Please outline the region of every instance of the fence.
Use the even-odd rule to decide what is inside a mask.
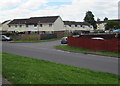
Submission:
[[[41,41],[42,40],[48,39],[57,38],[56,34],[41,34],[40,37]]]
[[[11,35],[10,37],[14,40],[44,40],[48,39],[57,38],[56,34],[19,34],[15,35]]]
[[[100,51],[107,51],[116,52],[120,52],[120,39],[115,38],[113,39],[107,39],[101,40],[97,39],[83,38],[72,37],[68,37],[68,45],[71,46],[78,47],[79,48],[83,48],[91,50]]]

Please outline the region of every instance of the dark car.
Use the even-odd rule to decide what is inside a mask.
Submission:
[[[68,37],[63,37],[61,40],[61,44],[67,44],[68,42],[67,38],[68,40]]]
[[[11,38],[6,36],[7,35],[0,35],[0,40],[5,41],[11,41],[12,39]]]

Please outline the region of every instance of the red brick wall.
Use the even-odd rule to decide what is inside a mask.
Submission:
[[[117,38],[112,39],[108,39],[100,40],[96,39],[82,38],[72,37],[68,37],[68,45],[71,46],[78,47],[79,48],[83,48],[91,50],[102,51],[107,51],[116,52],[120,52],[120,39],[115,39]]]

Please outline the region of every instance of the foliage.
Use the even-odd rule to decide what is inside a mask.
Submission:
[[[108,21],[108,18],[106,17],[105,16],[104,21]]]
[[[18,35],[18,33],[14,33],[6,32],[2,32],[3,35],[10,36],[14,36]]]
[[[38,34],[22,34],[21,36],[21,40],[40,40],[40,35]]]
[[[95,21],[93,13],[91,11],[87,11],[89,12],[86,12],[86,17],[85,15],[84,21],[90,23],[92,26],[93,24],[94,29],[96,29],[97,28],[96,21]]]
[[[101,21],[100,20],[100,18],[97,18],[97,22]]]
[[[106,31],[107,30],[114,29],[120,29],[120,22],[116,21],[108,21],[106,25],[105,26]]]

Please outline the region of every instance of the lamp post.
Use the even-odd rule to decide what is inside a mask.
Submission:
[[[120,0],[118,3],[118,19],[120,19]]]
[[[39,34],[40,22],[39,20],[38,23],[38,34]]]

